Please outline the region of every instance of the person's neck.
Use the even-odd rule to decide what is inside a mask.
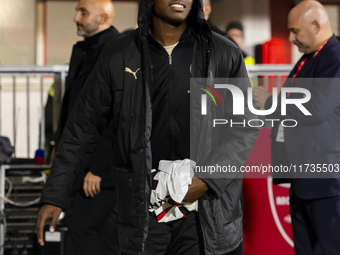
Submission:
[[[93,34],[89,36],[84,36],[85,41],[90,40],[92,40],[92,38],[96,38],[97,37],[103,32],[109,29],[110,27],[111,26],[107,26],[103,27],[99,29]]]
[[[328,33],[327,35],[323,36],[315,46],[315,48],[313,49],[313,53],[314,52],[320,49],[320,47],[326,43],[333,35],[333,33]]]
[[[167,23],[164,21],[154,16],[153,17],[153,24],[150,30],[150,33],[155,40],[159,42],[162,46],[169,46],[177,43],[185,30],[187,26],[187,22],[185,21],[179,25],[178,26]]]

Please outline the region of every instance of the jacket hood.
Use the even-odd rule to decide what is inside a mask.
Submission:
[[[152,19],[153,9],[152,2],[155,0],[140,0],[139,5],[138,21],[139,39],[140,39],[139,44],[141,51],[141,55],[143,79],[143,83],[148,87],[152,81],[152,77],[150,69],[151,64],[150,62],[150,58],[148,40],[149,30],[151,23]],[[202,44],[206,46],[206,49],[211,48],[213,44],[212,37],[212,33],[208,24],[204,17],[203,6],[202,0],[193,0],[192,7],[187,18],[188,27],[194,31],[194,35]],[[205,66],[209,66],[208,62],[203,64]],[[210,58],[204,58],[208,61]]]
[[[188,26],[195,30],[199,34],[209,39],[211,38],[211,31],[204,17],[203,6],[202,0],[193,0],[192,8],[187,18]],[[152,3],[155,0],[140,0],[139,5],[138,22],[138,26],[140,30],[140,37],[147,37],[152,18],[152,14],[153,10]]]

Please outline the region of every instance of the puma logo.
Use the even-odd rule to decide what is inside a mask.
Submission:
[[[130,68],[126,67],[125,68],[125,72],[127,72],[133,74],[133,75],[135,79],[136,81],[137,79],[137,75],[136,77],[137,72],[141,69],[139,67],[134,73]]]

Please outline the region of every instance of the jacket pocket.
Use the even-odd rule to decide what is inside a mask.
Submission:
[[[113,167],[116,191],[117,205],[117,209],[120,223],[124,225],[136,226],[137,213],[136,210],[136,190],[133,184],[134,175],[131,172],[132,170],[128,168]]]
[[[224,241],[227,243],[225,243],[228,248],[228,249],[232,249],[238,246],[239,244],[242,240],[242,213],[227,221],[223,224],[224,233],[226,233],[228,237],[229,238]]]
[[[138,234],[138,229],[135,228],[130,226],[131,225],[126,225],[118,224],[118,237],[121,250],[124,254],[140,254],[142,249],[143,237],[143,235],[140,235],[140,231]]]
[[[233,217],[229,220],[224,223],[223,225],[226,226],[234,221],[235,221],[243,216],[242,213],[239,214]]]

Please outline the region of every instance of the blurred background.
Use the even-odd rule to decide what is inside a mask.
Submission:
[[[77,0],[1,0],[0,9],[0,136],[9,138],[14,150],[12,157],[29,160],[30,166],[24,165],[19,166],[5,165],[6,161],[0,162],[0,254],[18,254],[22,255],[33,254],[45,255],[62,254],[65,231],[60,229],[59,236],[51,238],[46,252],[37,252],[34,231],[40,193],[46,177],[45,170],[49,169],[48,155],[53,147],[53,133],[56,129],[60,106],[64,90],[72,46],[83,38],[76,35],[76,27],[73,21]],[[228,22],[239,21],[243,24],[244,43],[240,48],[255,61],[247,67],[253,86],[264,85],[270,92],[273,87],[280,88],[295,62],[302,56],[288,40],[287,19],[289,11],[300,0],[211,0],[212,10],[209,21],[225,33]],[[294,255],[289,208],[289,186],[273,186],[270,175],[260,179],[245,178],[243,189],[244,229],[244,250],[246,255]],[[116,13],[113,24],[120,32],[137,27],[138,0],[114,1]],[[270,164],[270,128],[263,128],[248,163],[249,165]],[[319,0],[325,5],[330,17],[334,33],[340,35],[340,0]],[[0,140],[0,156],[4,147],[4,140]],[[39,165],[34,163],[48,163]]]
[[[0,67],[11,66],[23,66],[68,65],[73,44],[83,38],[76,35],[76,27],[73,20],[77,0],[2,0],[0,11]],[[288,40],[288,32],[286,22],[289,10],[300,1],[296,0],[211,0],[212,10],[209,21],[221,30],[225,32],[228,22],[236,20],[242,23],[244,31],[244,44],[242,48],[249,56],[255,59],[257,63],[262,63],[260,53],[255,48],[274,38],[279,38],[284,48],[284,52],[280,59],[279,64],[294,64],[301,56]],[[15,147],[16,157],[32,157],[35,150],[45,140],[39,133],[41,122],[37,121],[44,114],[41,108],[41,103],[45,104],[48,96],[48,91],[54,82],[54,78],[44,75],[44,80],[42,85],[40,76],[30,78],[29,84],[30,93],[29,112],[26,108],[28,104],[26,99],[27,85],[27,77],[16,77],[15,82],[12,77],[5,77],[3,73],[0,77],[0,134],[11,138],[12,143],[16,142]],[[127,0],[125,1],[114,1],[116,13],[113,24],[120,32],[136,28],[136,22],[138,11],[138,1]],[[339,36],[340,8],[340,0],[320,0],[326,6],[332,21],[333,30]],[[13,99],[13,83],[15,83],[16,97]],[[27,144],[27,136],[30,137],[30,145]],[[40,89],[45,90],[41,98]],[[8,68],[5,72],[12,72]]]

